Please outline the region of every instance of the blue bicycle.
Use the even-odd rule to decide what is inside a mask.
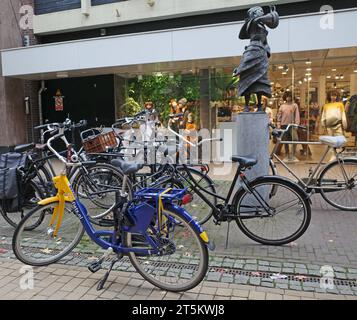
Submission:
[[[68,145],[64,133],[66,129],[66,124],[58,128],[58,133],[48,140],[47,147],[64,163],[64,168],[61,174],[53,178],[54,184],[57,190],[57,195],[40,201],[37,207],[30,211],[19,224],[15,231],[13,238],[13,250],[17,258],[25,264],[36,266],[45,266],[60,260],[71,252],[81,241],[85,242],[84,233],[95,243],[106,250],[101,258],[93,262],[89,267],[90,271],[95,272],[101,269],[101,265],[111,254],[116,255],[108,270],[98,285],[98,289],[102,288],[116,262],[127,255],[134,267],[147,281],[164,290],[173,291],[183,291],[191,289],[202,281],[208,269],[208,248],[212,249],[207,234],[185,210],[176,204],[185,200],[186,189],[142,189],[135,193],[132,200],[128,200],[127,186],[130,182],[128,176],[136,172],[142,168],[142,164],[122,162],[121,167],[124,174],[123,184],[120,189],[114,188],[98,191],[103,193],[116,192],[116,201],[111,218],[104,221],[100,227],[92,225],[85,207],[75,196],[66,175],[66,168],[70,166],[82,166],[77,157],[73,157],[72,161],[64,158],[51,146],[51,142],[60,138]],[[40,219],[43,223],[34,230],[28,230],[27,226]]]

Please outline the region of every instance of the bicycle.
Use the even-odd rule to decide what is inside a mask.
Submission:
[[[282,140],[283,135],[292,127],[300,128],[306,130],[306,128],[295,124],[289,124],[285,130],[273,128],[272,134],[277,138],[277,142],[270,155],[270,167],[273,174],[277,175],[277,169],[274,160],[278,161],[298,182],[301,187],[308,193],[320,193],[325,201],[337,209],[348,211],[357,211],[357,159],[352,157],[343,157],[344,147],[347,141],[344,136],[320,136],[320,143],[326,145],[326,149],[315,168],[309,170],[309,174],[307,178],[299,178],[289,166],[280,159],[276,152]],[[324,161],[332,149],[337,160],[331,161],[324,165]],[[343,148],[340,152],[336,150]]]
[[[127,254],[135,269],[149,282],[162,289],[170,291],[182,291],[191,289],[201,282],[208,270],[208,248],[213,249],[206,232],[192,218],[184,209],[176,205],[174,201],[181,200],[187,190],[173,189],[144,189],[136,192],[132,202],[128,198],[126,187],[128,176],[143,168],[140,164],[128,164],[123,171],[124,175],[123,185],[119,188],[111,188],[116,195],[116,202],[113,211],[113,220],[106,222],[115,230],[96,230],[91,223],[86,208],[76,197],[66,176],[66,168],[80,166],[81,162],[70,162],[59,154],[51,145],[52,141],[64,137],[65,126],[61,125],[58,133],[47,141],[48,148],[64,164],[64,168],[59,176],[53,178],[54,184],[57,190],[57,196],[41,200],[35,208],[25,216],[16,229],[13,238],[12,247],[17,258],[24,263],[35,266],[44,266],[56,262],[71,252],[81,240],[85,231],[90,239],[107,251],[100,259],[89,266],[90,271],[97,272],[106,258],[113,252],[117,258],[111,263],[110,267],[98,285],[98,290],[102,289],[115,263]],[[33,231],[26,230],[26,225],[43,214],[43,223]],[[182,263],[183,257],[189,263]]]
[[[118,147],[114,148],[108,152],[86,154],[87,157],[101,163],[108,163],[112,164],[117,168],[121,168],[119,159],[129,161],[140,159],[149,170],[148,172],[141,172],[130,175],[131,186],[132,190],[136,190],[149,187],[172,187],[181,188],[188,187],[187,193],[191,192],[190,188],[179,176],[186,175],[185,171],[179,163],[175,162],[174,158],[180,149],[180,146],[167,146],[168,138],[150,141],[140,141],[136,139],[127,139],[116,133],[118,140]],[[216,192],[214,183],[208,175],[209,169],[208,165],[201,164],[188,167],[192,178],[204,188],[214,193]],[[119,126],[124,126],[132,130],[133,126],[141,123],[144,121],[143,117],[146,111],[138,113],[134,117],[119,119],[112,126],[113,131]],[[198,201],[186,203],[186,210],[190,212],[194,210],[196,214],[195,218],[200,225],[205,222],[198,213],[212,210],[201,200]],[[93,128],[82,132],[82,141],[88,133],[94,135]],[[98,220],[105,217],[108,212],[103,213],[92,217]],[[206,139],[193,146],[196,147],[208,141],[220,140],[222,139]],[[152,162],[147,162],[149,150],[151,151],[150,155],[155,157]],[[129,149],[134,150],[134,154],[129,154],[124,152]],[[130,146],[123,146],[124,142],[129,142]],[[214,202],[216,198],[210,197],[210,201]],[[184,137],[178,134],[184,142]],[[159,153],[162,156],[157,161]],[[97,221],[91,221],[94,223],[101,223]]]
[[[226,197],[221,196],[204,189],[193,179],[181,176],[191,188],[193,197],[197,195],[212,209],[203,220],[208,221],[213,215],[215,224],[219,225],[223,222],[228,222],[235,221],[242,232],[251,239],[259,243],[266,245],[281,245],[289,243],[297,239],[303,235],[309,226],[311,218],[311,207],[309,195],[296,183],[286,178],[278,176],[267,176],[259,177],[250,182],[246,177],[244,172],[255,165],[258,161],[252,156],[243,157],[239,156],[233,156],[232,161],[238,163],[237,170]],[[206,194],[211,196],[222,202],[216,204],[207,199]],[[233,197],[233,201],[230,201],[237,182],[239,181],[240,187]],[[183,165],[187,175],[190,176],[187,166]]]

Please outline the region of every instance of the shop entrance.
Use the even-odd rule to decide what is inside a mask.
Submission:
[[[114,84],[113,74],[101,76],[76,78],[50,80],[45,82],[45,86],[47,90],[43,92],[42,96],[43,110],[43,119],[52,122],[62,122],[68,117],[73,121],[78,121],[82,119],[86,119],[89,126],[110,126],[115,120]]]

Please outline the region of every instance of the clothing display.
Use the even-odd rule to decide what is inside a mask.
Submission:
[[[322,112],[321,122],[323,126],[327,129],[329,135],[335,136],[336,135],[343,135],[343,129],[347,128],[347,120],[345,110],[343,103],[339,102],[334,102],[332,103],[328,103],[324,105]]]

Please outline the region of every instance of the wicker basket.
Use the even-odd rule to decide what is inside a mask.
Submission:
[[[89,137],[83,141],[83,146],[86,152],[89,153],[99,153],[106,152],[108,147],[116,147],[117,145],[117,141],[115,135],[113,131],[109,131],[111,132],[100,134],[94,137]]]

